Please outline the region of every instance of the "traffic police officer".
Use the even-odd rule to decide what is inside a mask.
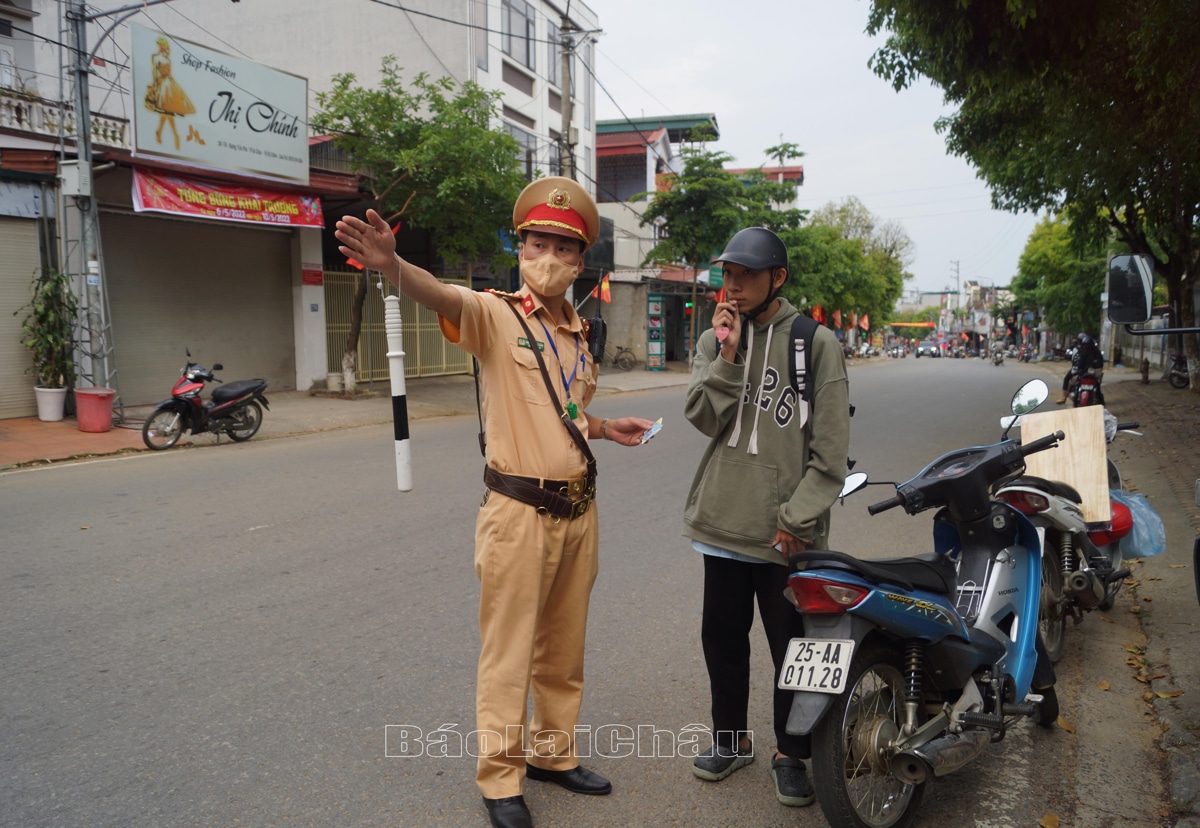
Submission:
[[[478,292],[448,284],[397,256],[389,225],[372,209],[363,221],[348,215],[336,224],[341,252],[384,274],[405,295],[438,313],[442,335],[479,359],[486,454],[485,483],[489,492],[476,520],[475,566],[481,585],[479,620],[482,645],[477,674],[478,781],[492,825],[502,828],[532,825],[522,794],[524,778],[553,782],[579,794],[608,794],[610,782],[579,765],[573,740],[582,697],[585,632],[590,592],[596,576],[598,552],[595,465],[587,442],[603,438],[628,446],[639,445],[652,421],[635,417],[604,419],[589,416],[585,410],[595,391],[598,368],[588,351],[585,327],[565,295],[584,265],[584,252],[596,241],[601,223],[591,196],[573,180],[550,176],[530,183],[517,198],[512,221],[521,239],[519,262],[524,285],[518,293]],[[526,721],[527,702],[532,688],[533,716]]]

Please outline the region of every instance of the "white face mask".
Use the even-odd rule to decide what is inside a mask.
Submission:
[[[551,253],[546,253],[534,260],[519,259],[520,270],[523,280],[531,290],[543,296],[555,296],[564,294],[577,276],[577,266],[563,262]]]

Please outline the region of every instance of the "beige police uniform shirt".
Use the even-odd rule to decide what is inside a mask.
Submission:
[[[539,347],[561,407],[566,411],[568,400],[564,379],[571,380],[569,399],[579,408],[574,421],[586,440],[588,425],[584,410],[594,396],[598,369],[587,348],[581,320],[569,303],[565,303],[567,324],[557,326],[550,311],[524,286],[514,300],[495,293],[474,291],[456,285],[462,296],[462,316],[457,329],[439,314],[439,323],[443,336],[480,360],[482,368],[480,380],[487,463],[499,472],[556,480],[577,478],[586,474],[586,461],[555,411],[532,348]],[[531,342],[507,304],[513,304],[524,317],[535,341]],[[554,348],[550,346],[547,333],[553,338]]]

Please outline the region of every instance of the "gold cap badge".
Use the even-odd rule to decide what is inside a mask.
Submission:
[[[569,193],[561,189],[553,189],[549,195],[546,206],[556,209],[565,210],[571,209],[571,198]]]

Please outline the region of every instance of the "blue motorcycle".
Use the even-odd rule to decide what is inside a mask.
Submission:
[[[796,734],[812,733],[814,786],[825,817],[833,828],[899,828],[912,824],[927,781],[960,770],[989,744],[1001,740],[1015,717],[1032,717],[1047,727],[1059,717],[1053,669],[1038,635],[1042,563],[1038,532],[1023,514],[989,496],[996,485],[1023,473],[1026,455],[1055,447],[1065,436],[1060,431],[1025,445],[1009,440],[945,453],[908,482],[897,485],[895,496],[867,508],[871,515],[900,506],[911,515],[934,508],[933,552],[910,557],[867,561],[834,551],[808,550],[793,555],[787,595],[804,616],[805,637],[791,640],[777,686],[796,691],[787,731]],[[1046,399],[1046,383],[1034,380],[1013,397],[1014,414],[1026,413]],[[867,485],[866,474],[850,475],[843,497]]]

